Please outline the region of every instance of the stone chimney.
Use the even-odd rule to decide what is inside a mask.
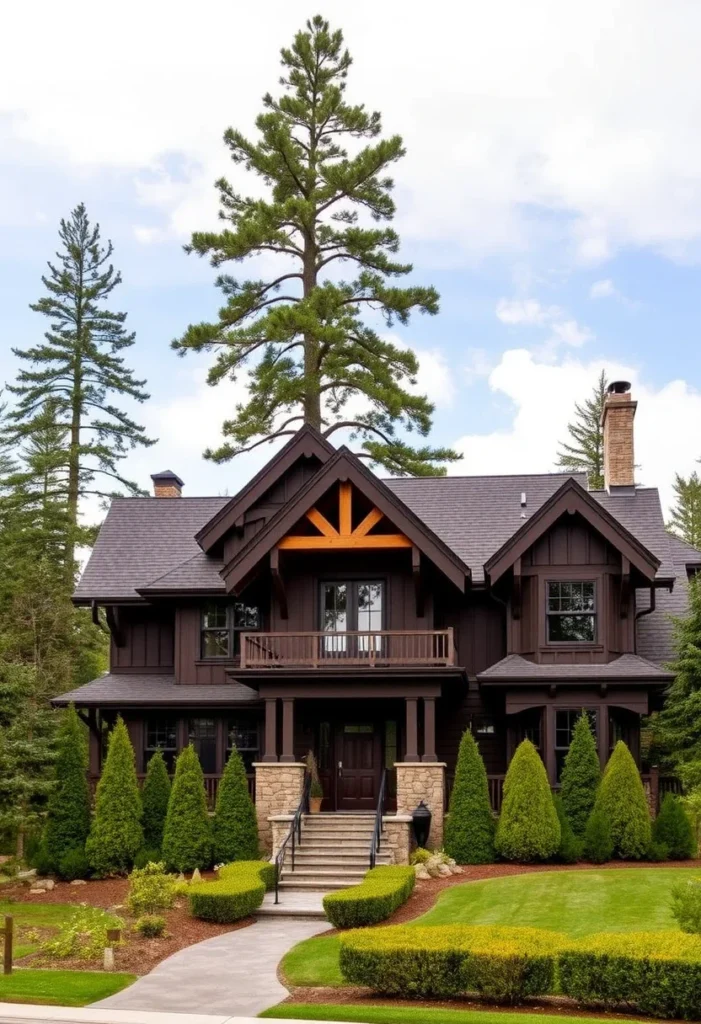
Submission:
[[[601,422],[603,430],[604,465],[604,479],[606,489],[610,492],[622,489],[633,489],[635,485],[634,474],[634,419],[637,403],[631,399],[630,383],[626,381],[615,381],[610,384],[605,399]]]
[[[182,494],[183,481],[174,473],[170,469],[159,473],[152,474],[151,478],[154,486],[154,496],[157,498],[180,498]]]

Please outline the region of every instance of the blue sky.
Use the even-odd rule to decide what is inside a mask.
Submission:
[[[701,144],[699,140],[701,7],[688,2],[516,2],[432,4],[429,18],[424,4],[329,1],[318,9],[343,29],[355,60],[348,86],[349,96],[383,111],[385,132],[403,134],[409,153],[396,170],[397,225],[417,281],[435,284],[442,296],[439,316],[416,318],[395,336],[420,354],[422,386],[436,403],[434,442],[457,445],[465,456],[453,473],[549,471],[573,403],[588,394],[600,367],[633,381],[638,407],[636,442],[640,482],[659,485],[667,502],[674,471],[689,473],[701,455],[701,302]],[[168,345],[189,323],[210,317],[219,304],[210,267],[181,251],[190,231],[216,224],[215,177],[226,172],[244,189],[252,187],[229,163],[220,136],[230,124],[250,133],[263,91],[277,89],[278,50],[317,8],[292,0],[248,7],[207,0],[180,17],[172,4],[124,2],[118,12],[70,0],[58,10],[47,5],[38,30],[30,9],[10,13],[10,36],[20,42],[0,70],[0,317],[0,385],[16,368],[10,348],[35,343],[45,325],[27,306],[42,294],[41,275],[56,246],[57,221],[82,199],[113,245],[125,282],[113,297],[137,335],[130,362],[147,381],[153,400],[139,413],[159,445],[131,457],[127,470],[148,487],[148,473],[170,467],[186,480],[186,493],[234,492],[270,451],[218,467],[202,462],[200,451],[218,440],[218,425],[242,390],[235,384],[208,390],[203,380],[208,357],[178,359]]]

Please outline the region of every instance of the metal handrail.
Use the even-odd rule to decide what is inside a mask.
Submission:
[[[386,781],[387,773],[385,768],[382,773],[374,826],[370,849],[370,868],[374,868],[376,861],[376,854],[380,851],[381,837],[383,830],[383,820],[385,800]]]
[[[288,832],[279,849],[275,859],[275,904],[279,903],[279,884],[282,874],[287,847],[291,842],[291,849],[292,871],[294,871],[295,851],[295,845],[301,845],[302,829],[302,820],[303,814],[308,813],[311,784],[311,774],[306,772],[301,799],[295,812]]]

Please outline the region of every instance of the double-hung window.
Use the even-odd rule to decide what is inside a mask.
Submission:
[[[147,719],[145,733],[144,767],[146,767],[151,758],[157,751],[161,751],[169,772],[173,773],[177,750],[177,719],[173,717],[163,717]]]
[[[546,585],[547,589],[546,608],[546,635],[548,643],[592,643],[596,641],[597,632],[596,621],[596,585],[594,581],[549,581]]]
[[[201,629],[201,658],[206,659],[220,658],[229,660],[240,653],[240,633],[244,631],[254,631],[260,628],[259,608],[240,602],[230,603],[212,602],[203,607]]]

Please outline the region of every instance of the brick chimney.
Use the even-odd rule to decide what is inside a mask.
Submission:
[[[633,489],[635,485],[634,474],[634,419],[637,403],[631,399],[630,383],[626,381],[615,381],[610,384],[605,399],[601,422],[603,430],[604,465],[604,479],[606,489],[610,492],[622,489]]]
[[[183,481],[174,473],[170,469],[159,473],[152,474],[151,478],[154,486],[154,496],[157,498],[180,498],[182,494]]]

